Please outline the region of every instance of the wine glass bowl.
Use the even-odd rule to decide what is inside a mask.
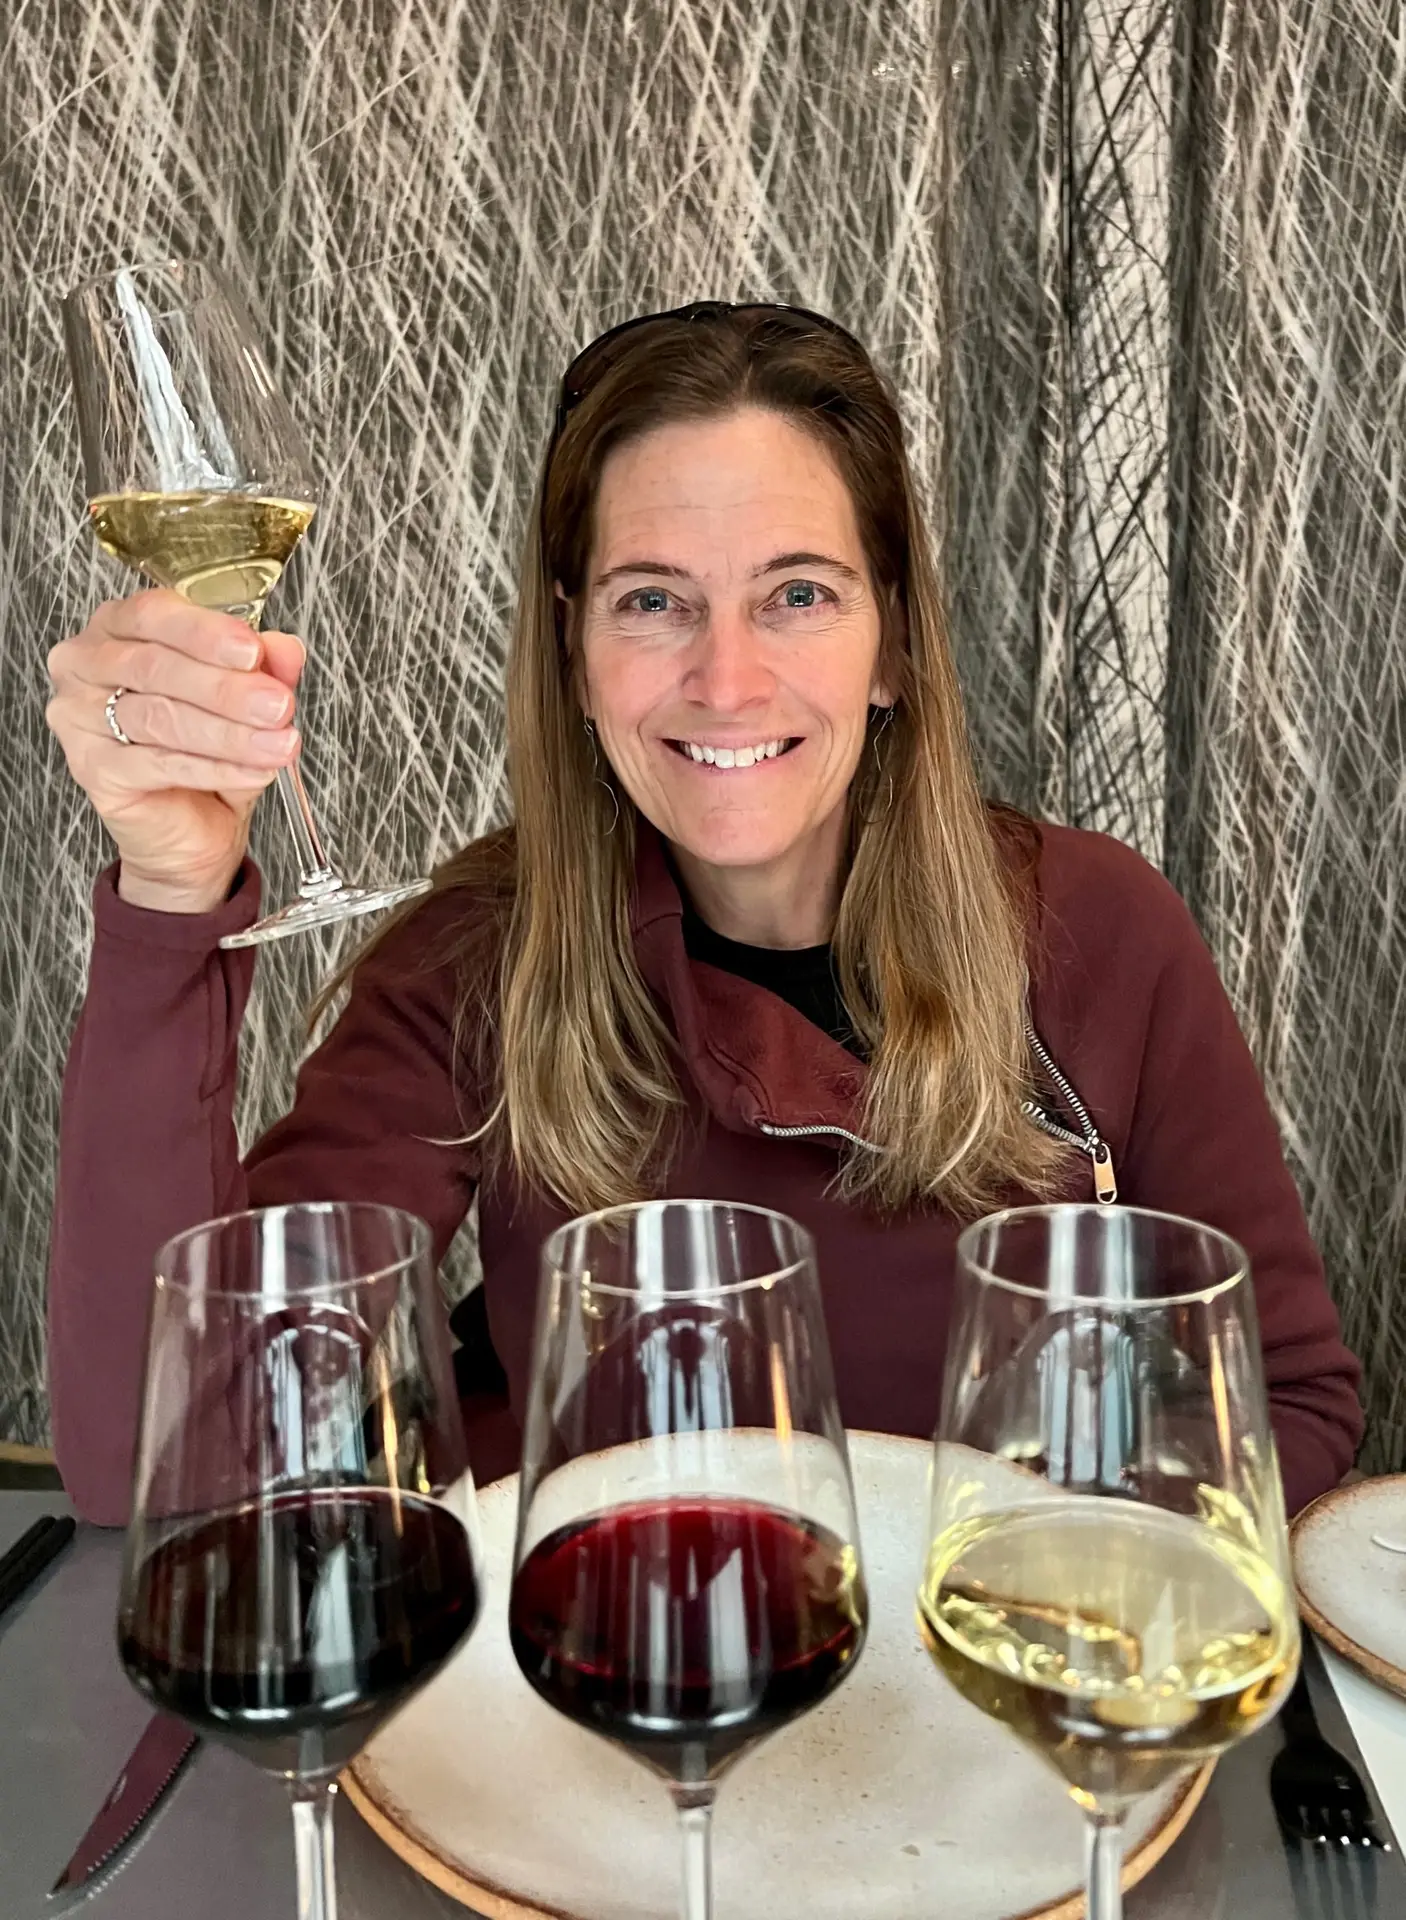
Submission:
[[[730,1447],[620,1447],[609,1462],[592,1459],[584,1475],[564,1468],[542,1501],[520,1548],[511,1604],[511,1640],[517,1663],[538,1694],[564,1715],[621,1743],[670,1781],[684,1786],[713,1782],[763,1738],[821,1701],[847,1673],[863,1645],[868,1609],[855,1546],[845,1531],[795,1511],[796,1488],[763,1435],[737,1432]],[[573,1514],[554,1527],[546,1523],[558,1510]]]
[[[558,1711],[624,1746],[666,1779],[683,1820],[685,1908],[689,1920],[705,1920],[710,1911],[707,1823],[718,1781],[744,1752],[825,1697],[850,1671],[863,1646],[868,1610],[845,1437],[839,1420],[810,1239],[794,1222],[766,1210],[704,1201],[662,1201],[608,1210],[562,1228],[545,1246],[509,1615],[513,1652],[529,1684]]]
[[[249,1212],[199,1226],[167,1243],[158,1256],[134,1488],[119,1607],[118,1648],[127,1676],[146,1699],[286,1781],[293,1792],[305,1920],[334,1920],[329,1798],[336,1774],[387,1718],[436,1672],[472,1631],[482,1603],[474,1498],[428,1229],[412,1216],[366,1203],[326,1203]]]
[[[1134,1209],[1059,1206],[1013,1210],[972,1226],[959,1241],[959,1272],[934,1470],[930,1550],[919,1596],[919,1627],[936,1664],[969,1700],[1008,1727],[1052,1765],[1091,1820],[1090,1920],[1117,1920],[1121,1823],[1129,1805],[1253,1731],[1285,1698],[1298,1664],[1298,1626],[1247,1259],[1232,1240],[1196,1223]]]
[[[456,1515],[440,1504],[367,1487],[286,1490],[172,1530],[135,1568],[124,1599],[119,1651],[129,1678],[151,1703],[301,1788],[330,1781],[403,1702],[438,1669],[470,1631],[478,1612],[477,1577],[469,1537]],[[270,1571],[282,1577],[265,1588]]]
[[[89,511],[97,541],[107,554],[197,604],[258,623],[267,599],[316,511],[311,501],[235,491],[206,490],[163,494],[124,492],[90,498]]]
[[[239,291],[217,267],[196,260],[147,267],[125,266],[77,287],[63,302],[64,327],[76,400],[91,524],[102,549],[134,570],[202,607],[226,612],[258,629],[267,598],[314,516],[317,498],[311,455],[262,353]],[[297,761],[279,768],[277,786],[300,862],[299,898],[222,942],[223,946],[254,945],[390,906],[429,890],[427,878],[370,890],[351,885],[335,870],[324,845]]]

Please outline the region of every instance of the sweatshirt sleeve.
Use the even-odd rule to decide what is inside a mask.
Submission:
[[[1102,1038],[1082,1049],[1091,1061],[1088,1094],[1105,1136],[1114,1146],[1120,1200],[1197,1219],[1230,1235],[1247,1250],[1253,1276],[1273,1430],[1290,1514],[1339,1481],[1351,1465],[1363,1428],[1358,1363],[1343,1343],[1337,1314],[1261,1080],[1205,941],[1177,891],[1137,854],[1099,836],[1077,836],[1094,847],[1096,905],[1070,910],[1093,935],[1079,938],[1088,997],[1086,1021]],[[1127,1039],[1122,1061],[1113,1067],[1108,1041],[1111,1031]],[[1077,1057],[1070,1073],[1079,1086]]]
[[[258,871],[247,861],[227,902],[208,916],[167,915],[134,907],[117,896],[115,866],[100,876],[94,893],[95,929],[88,987],[65,1067],[49,1278],[48,1361],[54,1443],[66,1488],[80,1514],[100,1524],[123,1524],[127,1516],[154,1257],[164,1239],[192,1225],[242,1208],[300,1200],[359,1198],[404,1207],[429,1221],[439,1259],[468,1210],[475,1170],[466,1148],[438,1143],[462,1139],[467,1126],[454,1105],[451,972],[421,960],[445,896],[433,896],[359,968],[342,1018],[299,1071],[293,1109],[240,1161],[234,1122],[238,1034],[253,977],[255,950],[221,950],[217,941],[258,917]]]

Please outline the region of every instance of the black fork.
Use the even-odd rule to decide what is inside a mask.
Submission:
[[[1309,1688],[1306,1664],[1317,1655],[1305,1642],[1305,1661],[1279,1719],[1286,1743],[1271,1763],[1270,1794],[1284,1836],[1295,1888],[1303,1914],[1317,1920],[1379,1920],[1376,1898],[1377,1855],[1390,1849],[1376,1825],[1374,1811],[1362,1779],[1351,1763],[1322,1736]]]

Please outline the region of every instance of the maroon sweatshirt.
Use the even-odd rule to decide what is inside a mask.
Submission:
[[[217,939],[258,916],[259,876],[246,864],[228,902],[208,916],[161,915],[121,901],[112,868],[99,877],[90,982],[65,1071],[49,1301],[49,1356],[55,1445],[69,1495],[88,1519],[118,1525],[127,1513],[153,1255],[165,1237],[199,1221],[251,1205],[347,1198],[393,1203],[425,1218],[442,1257],[480,1181],[476,1149],[453,1144],[476,1120],[476,1088],[453,1089],[453,970],[430,956],[454,916],[473,909],[464,893],[435,894],[358,970],[344,1015],[299,1073],[294,1107],[240,1161],[233,1120],[238,1033],[252,978],[254,952],[219,950]],[[1278,1451],[1291,1512],[1340,1479],[1362,1433],[1355,1359],[1348,1353],[1260,1082],[1209,954],[1179,896],[1141,857],[1102,835],[1041,827],[1031,1010],[1037,1032],[1111,1148],[1120,1200],[1202,1219],[1234,1236],[1251,1254]],[[664,1192],[763,1203],[796,1216],[815,1234],[842,1414],[848,1426],[928,1437],[936,1421],[958,1222],[933,1207],[885,1221],[831,1194],[844,1130],[854,1129],[865,1066],[835,1040],[771,992],[687,956],[679,895],[658,837],[642,832],[633,925],[640,967],[678,1039],[685,1090],[701,1119],[676,1152]],[[479,1194],[485,1307],[515,1415],[524,1407],[541,1241],[565,1211],[489,1179]],[[479,1474],[513,1464],[503,1418],[479,1436]],[[1092,1163],[1079,1161],[1070,1193],[1093,1197]],[[768,1128],[813,1129],[782,1138]]]

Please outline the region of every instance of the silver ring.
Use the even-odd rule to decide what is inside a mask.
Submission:
[[[127,690],[123,687],[116,687],[106,699],[104,710],[107,725],[114,738],[124,746],[134,744],[124,731],[118,718],[116,710],[118,701]]]

